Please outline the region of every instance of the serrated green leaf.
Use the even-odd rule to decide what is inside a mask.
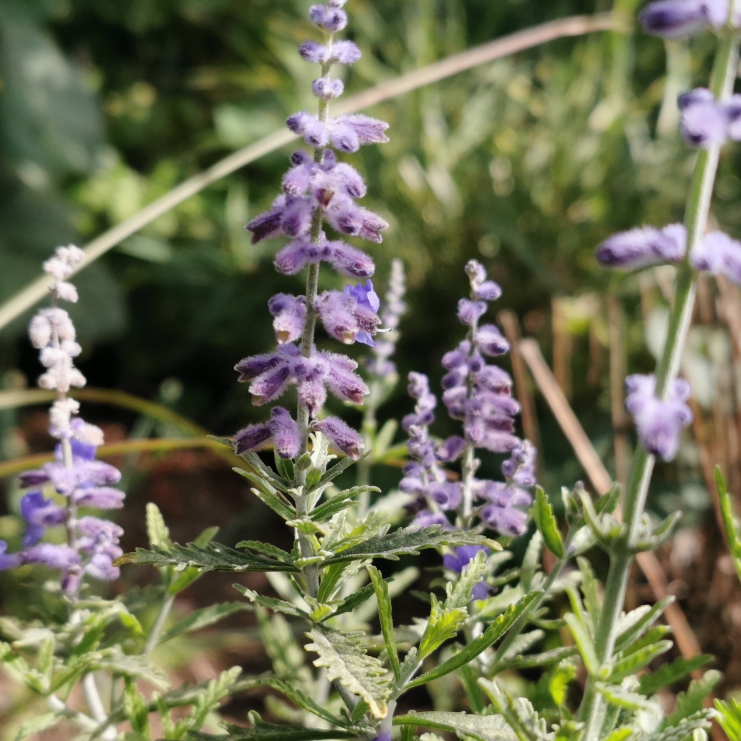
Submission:
[[[727,485],[720,466],[715,466],[714,473],[714,477],[721,510],[722,519],[730,552],[732,556],[738,577],[741,581],[741,536],[737,522],[732,495],[729,493]]]
[[[544,631],[540,630],[534,630],[529,632],[519,634],[512,642],[503,654],[502,659],[509,661],[517,657],[520,657],[528,651],[537,643],[543,639],[545,635]]]
[[[280,561],[291,562],[293,559],[291,554],[282,549],[270,544],[259,541],[244,540],[237,543],[235,548],[247,550],[267,556]]]
[[[660,667],[657,671],[640,677],[639,692],[645,695],[655,694],[658,690],[668,686],[682,679],[686,676],[714,661],[714,657],[710,655],[700,655],[687,659],[681,657],[668,664]]]
[[[104,670],[127,677],[139,679],[144,679],[159,689],[169,689],[170,681],[165,672],[153,664],[145,657],[141,655],[124,655],[119,647],[101,653],[100,657],[93,660],[93,668]]]
[[[708,670],[701,679],[692,681],[687,691],[678,695],[676,699],[675,710],[667,717],[666,726],[674,726],[680,723],[682,719],[688,718],[701,711],[705,700],[713,691],[722,679],[722,674],[715,670]]]
[[[126,554],[115,561],[116,565],[131,563],[158,566],[192,567],[202,571],[257,572],[277,571],[298,572],[298,568],[293,564],[237,551],[222,544],[211,543],[202,548],[191,543],[184,546],[173,544],[168,547],[155,547],[151,550],[138,548],[135,553]]]
[[[260,685],[270,687],[277,690],[293,701],[298,706],[334,725],[342,727],[347,724],[303,692],[296,686],[274,678],[270,678],[258,681]]]
[[[537,526],[543,537],[546,547],[555,555],[559,558],[564,557],[564,547],[563,542],[552,507],[544,490],[540,486],[536,486],[536,501],[534,507],[534,516]]]
[[[18,731],[15,737],[15,741],[22,741],[32,735],[55,727],[64,717],[56,713],[52,712],[36,716],[23,722]]]
[[[391,693],[390,677],[380,660],[367,654],[365,650],[353,640],[353,636],[319,626],[305,635],[313,641],[305,647],[307,651],[317,652],[320,657],[313,662],[315,666],[327,668],[327,680],[332,681],[336,680],[350,692],[358,696],[367,703],[374,717],[383,718],[387,712],[387,701]]]
[[[532,586],[535,574],[539,566],[543,544],[543,537],[539,530],[536,530],[530,540],[523,559],[523,568],[525,572],[522,577],[520,586],[524,592],[529,592]]]
[[[598,676],[600,667],[594,644],[585,623],[572,613],[566,613],[564,618],[578,647],[581,658],[587,671],[593,676]]]
[[[170,541],[170,534],[163,517],[159,509],[156,504],[149,502],[146,506],[146,527],[150,546],[167,546]]]
[[[709,729],[711,726],[711,719],[713,716],[713,711],[709,710],[701,710],[683,719],[676,724],[648,736],[646,741],[684,741],[694,733],[694,731],[701,729]]]
[[[600,693],[611,705],[636,712],[644,710],[654,711],[656,703],[639,694],[630,691],[620,686],[597,682],[595,686]]]
[[[669,596],[657,602],[649,608],[645,607],[637,608],[623,618],[623,622],[628,623],[621,629],[616,642],[616,650],[623,650],[647,631],[651,624],[657,620],[663,613],[667,606],[674,601],[674,597]]]
[[[495,683],[481,678],[479,683],[489,697],[494,707],[520,741],[553,741],[555,734],[548,732],[545,720],[541,718],[527,699],[522,697],[514,699],[502,688]]]
[[[585,618],[588,622],[591,634],[595,636],[597,624],[597,621],[601,612],[601,605],[599,597],[599,589],[596,577],[589,562],[586,558],[580,556],[576,558],[582,576],[581,589],[584,596],[586,611]]]
[[[435,668],[415,679],[406,685],[407,690],[444,676],[468,664],[503,636],[529,607],[532,602],[542,593],[534,592],[525,596],[517,603],[511,606],[493,622],[488,626],[482,635],[471,641],[458,653]]]
[[[501,550],[499,544],[472,531],[444,530],[439,526],[418,529],[406,528],[370,538],[325,560],[325,565],[355,560],[363,560],[377,558],[396,560],[402,555],[417,555],[421,550],[443,546],[482,545]]]
[[[123,695],[123,701],[124,711],[134,733],[139,735],[147,741],[150,741],[151,737],[148,717],[149,713],[144,698],[138,691],[135,682],[130,679],[126,679],[125,688]]]
[[[337,606],[336,610],[334,614],[339,615],[354,611],[358,607],[376,593],[374,587],[371,582],[357,590]],[[384,580],[387,585],[394,581],[393,576]]]
[[[240,468],[234,468],[233,470],[256,485],[251,491],[265,504],[269,507],[285,520],[293,519],[296,515],[296,509],[286,501],[275,487],[269,482],[257,474]]]
[[[273,671],[278,677],[293,681],[305,672],[305,653],[297,642],[290,625],[280,613],[269,614],[265,609],[257,606],[255,610],[264,647],[272,663]]]
[[[340,460],[333,466],[326,471],[321,477],[317,485],[311,488],[310,491],[317,488],[323,487],[332,481],[342,473],[358,461],[351,458],[347,457]],[[361,459],[365,457],[369,454],[367,453],[360,458]]]
[[[199,732],[191,732],[190,737],[199,741],[212,741],[228,739],[228,741],[316,741],[350,739],[356,739],[358,734],[340,730],[334,730],[312,729],[289,725],[266,723],[262,722],[259,715],[253,711],[249,715],[254,724],[253,728],[245,728],[230,724],[223,724],[228,736],[220,735],[215,736]]]
[[[379,488],[372,486],[357,486],[343,491],[316,508],[311,513],[311,519],[317,522],[323,522],[328,520],[337,513],[354,505],[361,493],[366,492],[380,492]]]
[[[423,659],[432,653],[444,642],[455,637],[463,625],[467,616],[467,609],[459,607],[448,608],[440,604],[434,594],[431,597],[431,612],[423,635],[419,645],[419,658]]]
[[[300,617],[306,619],[311,619],[310,614],[287,601],[262,595],[242,585],[237,584],[233,584],[232,587],[238,591],[252,602],[275,612],[280,612],[295,617]]]
[[[240,456],[250,464],[255,472],[261,475],[262,479],[268,482],[274,487],[282,491],[286,491],[291,487],[292,483],[278,475],[272,470],[264,464],[261,458],[255,453],[249,452]]]
[[[215,604],[195,611],[163,633],[159,641],[160,644],[164,643],[179,635],[201,629],[214,624],[226,617],[239,611],[249,609],[247,605],[238,602],[229,603]]]
[[[734,700],[723,701],[716,699],[714,702],[715,707],[719,714],[717,718],[718,722],[721,726],[728,737],[729,741],[741,741],[741,702]]]
[[[575,646],[565,646],[540,653],[527,656],[515,656],[512,658],[497,664],[498,671],[505,671],[515,669],[524,669],[544,667],[549,665],[554,664],[578,654],[578,648]]]
[[[618,482],[614,482],[609,490],[605,494],[600,496],[594,503],[594,509],[597,514],[614,514],[620,501],[621,491],[621,486]]]
[[[473,739],[477,741],[514,741],[518,738],[501,716],[491,715],[483,716],[460,712],[428,711],[430,712],[415,712],[394,717],[393,722],[394,726],[408,726],[440,730],[455,733],[461,741]]]
[[[379,619],[389,661],[395,677],[398,681],[400,670],[400,666],[394,633],[391,601],[388,590],[388,584],[383,578],[381,573],[375,566],[367,565],[367,570],[377,598]]]
[[[610,681],[617,684],[627,677],[637,673],[640,670],[647,666],[657,657],[670,650],[673,646],[673,641],[662,641],[644,647],[623,657],[617,656],[609,676]]]

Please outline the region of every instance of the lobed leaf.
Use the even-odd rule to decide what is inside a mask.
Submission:
[[[545,719],[541,718],[530,702],[524,697],[513,698],[502,688],[495,683],[481,678],[479,683],[489,697],[495,708],[507,723],[519,741],[553,741],[555,734],[548,732]]]
[[[676,726],[684,719],[694,715],[702,710],[705,700],[720,682],[723,674],[714,670],[708,670],[701,679],[692,681],[687,691],[678,695],[676,699],[675,709],[667,718],[666,722],[667,726]]]
[[[647,666],[657,657],[670,650],[673,646],[673,641],[666,640],[647,645],[636,651],[631,652],[624,656],[618,654],[609,675],[609,680],[615,683],[619,683],[624,679],[636,673]]]
[[[474,715],[462,712],[427,711],[429,712],[411,712],[407,714],[394,717],[393,722],[395,726],[408,726],[440,730],[454,733],[463,741],[468,741],[472,738],[476,741],[516,741],[517,736],[501,716],[493,715]]]
[[[407,690],[444,676],[468,664],[501,638],[512,626],[515,622],[528,608],[533,601],[539,596],[540,592],[535,592],[526,596],[517,603],[511,606],[493,622],[488,626],[482,635],[471,641],[459,652],[430,671],[415,679],[406,685]]]
[[[423,635],[419,645],[419,658],[423,659],[432,653],[444,642],[456,636],[463,625],[467,616],[467,609],[459,607],[448,608],[444,604],[440,605],[435,596],[431,595],[432,599],[430,615]]]
[[[700,655],[688,659],[681,657],[651,673],[640,676],[639,692],[646,695],[655,694],[658,690],[675,683],[700,668],[714,661],[714,657],[710,655]]]
[[[390,677],[383,665],[377,658],[371,656],[353,640],[353,635],[319,626],[305,635],[313,641],[306,646],[306,650],[318,653],[320,657],[313,662],[315,666],[327,668],[327,680],[332,681],[337,680],[343,686],[366,702],[375,718],[384,718],[387,713],[387,701],[391,693]]]
[[[277,690],[291,700],[300,707],[334,725],[342,727],[347,724],[331,713],[309,696],[304,693],[293,684],[289,684],[278,679],[274,678],[259,680],[259,685],[270,687]]]
[[[444,546],[483,545],[500,550],[499,544],[472,531],[444,530],[439,525],[418,529],[404,528],[385,534],[372,537],[333,556],[326,559],[325,565],[355,560],[379,558],[396,561],[402,555],[416,555],[422,550]]]
[[[142,565],[190,567],[203,571],[252,572],[282,571],[299,572],[298,568],[293,564],[237,551],[222,544],[209,544],[204,547],[191,543],[184,546],[173,544],[167,547],[155,547],[151,550],[138,548],[135,553],[126,554],[115,561],[115,565],[133,563]]]

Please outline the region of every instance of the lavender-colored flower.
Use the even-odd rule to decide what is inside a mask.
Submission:
[[[664,262],[678,262],[682,260],[686,251],[687,236],[685,227],[680,224],[672,224],[660,230],[652,227],[637,228],[613,235],[599,245],[596,251],[597,260],[604,266],[626,269],[637,269]]]
[[[741,243],[720,232],[713,232],[706,235],[699,245],[692,250],[690,257],[692,264],[699,270],[704,270],[716,275],[723,275],[736,284],[741,286]]]
[[[474,341],[478,349],[484,354],[492,357],[496,357],[505,354],[509,351],[509,344],[495,325],[490,324],[486,324],[479,327],[474,336]]]
[[[301,337],[307,312],[305,298],[292,296],[285,294],[278,294],[269,299],[268,306],[271,314],[275,317],[273,324],[278,344],[295,341]]]
[[[656,378],[652,375],[633,375],[626,378],[626,407],[634,416],[639,437],[646,450],[666,461],[673,460],[678,450],[682,428],[690,424],[693,418],[692,412],[686,402],[692,392],[688,383],[682,379],[675,380],[665,401],[655,396]]]
[[[329,33],[334,33],[343,30],[347,24],[347,14],[342,10],[331,5],[314,5],[310,7],[309,16],[311,21],[324,30]]]
[[[4,540],[0,540],[0,571],[16,568],[22,564],[22,560],[21,555],[17,553],[13,554],[8,554],[7,551],[8,545]]]
[[[686,142],[692,146],[708,148],[714,146],[721,146],[725,141],[728,134],[729,116],[725,106],[717,101],[709,90],[700,88],[678,96],[678,105],[682,113],[680,127],[681,132]]]
[[[335,448],[354,460],[359,458],[364,445],[361,435],[340,419],[335,417],[327,417],[327,418],[314,422],[312,426],[312,430],[320,432],[327,437]]]
[[[346,286],[343,292],[335,291],[328,291],[319,296],[316,303],[316,308],[327,333],[345,344],[350,344],[357,341],[371,346],[375,344],[372,338],[380,321],[376,313],[379,305],[378,297],[373,290],[372,283],[369,279],[365,285]]]
[[[728,0],[660,0],[649,4],[640,14],[639,19],[647,33],[658,35],[668,38],[677,38],[695,33],[707,25],[722,26],[728,19],[729,10],[728,5]]]
[[[21,501],[21,513],[28,524],[23,540],[23,546],[32,546],[39,542],[43,536],[46,528],[64,523],[67,517],[65,509],[44,498],[42,492],[34,491],[24,495]]]

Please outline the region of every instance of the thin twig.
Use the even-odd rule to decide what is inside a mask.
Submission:
[[[520,351],[528,365],[537,385],[543,394],[587,475],[598,494],[605,494],[612,485],[612,478],[602,462],[547,365],[536,342],[531,339],[525,339],[520,342]],[[685,658],[691,658],[701,653],[700,646],[681,608],[674,602],[664,611],[667,621],[673,629],[679,649]],[[637,561],[650,586],[657,601],[662,599],[668,595],[667,580],[662,568],[653,553],[646,552],[637,555]]]
[[[337,105],[335,110],[338,115],[356,112],[473,68],[510,55],[560,38],[579,36],[605,30],[623,30],[623,25],[610,14],[598,14],[591,16],[575,16],[547,23],[515,33],[461,53],[376,86]],[[185,181],[168,193],[147,206],[141,211],[93,240],[85,248],[86,258],[77,270],[82,269],[148,224],[207,187],[239,169],[293,141],[295,136],[287,130],[274,133],[228,156],[203,172]],[[0,330],[36,303],[48,290],[48,277],[40,277],[12,296],[0,309]]]

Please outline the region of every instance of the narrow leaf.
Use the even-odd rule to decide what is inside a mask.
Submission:
[[[640,676],[639,692],[645,695],[655,694],[658,690],[671,685],[699,669],[714,661],[714,657],[710,655],[700,655],[687,659],[681,657],[651,673]]]
[[[508,692],[495,683],[481,678],[479,683],[489,697],[494,707],[501,715],[520,741],[552,741],[553,735],[548,733],[546,721],[535,710],[528,699],[520,697],[513,699]]]
[[[150,546],[166,546],[170,541],[170,534],[159,509],[156,504],[150,502],[146,506],[146,527]]]
[[[299,706],[334,725],[343,726],[347,724],[331,713],[303,692],[293,684],[289,684],[278,679],[270,678],[258,681],[260,685],[270,687],[279,691]]]
[[[412,712],[408,714],[394,717],[393,724],[397,726],[413,726],[445,731],[456,734],[461,740],[474,739],[478,741],[516,741],[517,737],[501,716],[493,715],[484,716],[458,712],[428,711],[430,712]]]
[[[328,520],[337,513],[353,505],[357,500],[361,493],[365,491],[376,492],[380,492],[379,488],[372,486],[358,486],[341,492],[313,510],[311,514],[312,521],[321,522]]]
[[[623,657],[618,656],[614,664],[609,676],[610,681],[617,684],[627,677],[636,673],[647,666],[656,658],[672,648],[673,642],[668,640],[652,644],[644,647]]]
[[[402,555],[417,555],[422,549],[437,548],[443,546],[482,545],[501,550],[500,544],[471,531],[444,530],[439,526],[418,529],[404,528],[392,533],[373,537],[326,559],[325,565],[355,560],[378,558],[397,560]]]
[[[255,725],[251,728],[245,728],[230,724],[223,724],[227,733],[226,737],[222,734],[216,736],[199,732],[190,732],[189,737],[198,741],[222,741],[226,739],[230,741],[315,741],[349,739],[356,739],[358,734],[340,730],[312,729],[289,725],[266,723],[262,722],[256,712],[251,712],[250,717]]]
[[[663,613],[667,606],[674,601],[674,597],[671,596],[659,601],[649,608],[638,608],[627,615],[626,617],[628,624],[620,633],[617,639],[616,646],[616,650],[622,650],[645,633],[653,622],[655,622]]]
[[[701,710],[706,699],[720,682],[723,674],[714,670],[708,670],[701,679],[692,681],[687,691],[678,695],[674,711],[669,715],[666,722],[667,726],[674,726],[679,724],[681,720],[689,717]]]
[[[400,673],[400,666],[394,633],[391,601],[388,590],[388,585],[377,568],[369,564],[367,568],[377,599],[380,624],[390,664],[397,681]]]
[[[506,611],[487,627],[483,634],[470,642],[457,654],[428,672],[415,679],[406,686],[407,690],[444,676],[466,665],[490,647],[506,633],[520,616],[527,610],[532,602],[540,596],[541,592],[534,592],[527,595],[514,605],[509,606]]]
[[[56,713],[52,712],[36,716],[25,721],[20,727],[15,737],[15,741],[22,741],[29,736],[55,727],[64,717]]]
[[[566,613],[564,618],[570,630],[579,650],[580,655],[588,672],[593,676],[597,676],[599,671],[599,663],[594,644],[585,624],[572,613]]]
[[[247,605],[237,602],[212,605],[195,611],[168,629],[161,637],[159,641],[160,644],[168,641],[177,636],[203,628],[214,624],[218,622],[222,619],[236,612],[249,609]]]
[[[536,486],[536,501],[534,511],[534,516],[538,527],[543,537],[545,545],[553,554],[559,558],[563,558],[565,552],[563,543],[551,505],[545,492],[540,486]]]

